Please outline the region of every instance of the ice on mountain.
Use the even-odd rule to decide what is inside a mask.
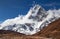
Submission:
[[[42,21],[48,14],[41,6],[37,5],[35,5],[35,6],[31,12],[33,13],[29,16],[29,19],[33,19],[35,21]]]

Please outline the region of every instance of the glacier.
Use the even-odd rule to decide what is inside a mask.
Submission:
[[[44,28],[45,27],[49,25],[47,24],[49,24],[56,20],[60,18],[60,9],[56,10],[57,9],[53,10],[49,10],[47,11],[42,7],[38,4],[34,5],[36,6],[31,7],[27,14],[25,15],[20,15],[17,17],[10,19],[5,20],[4,22],[0,23],[0,30],[9,30],[14,31],[27,35],[32,35],[38,32]]]

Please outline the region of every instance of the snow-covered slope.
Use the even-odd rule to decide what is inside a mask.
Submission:
[[[36,5],[33,7],[31,7],[27,14],[28,15],[23,16],[23,15],[10,19],[5,20],[4,22],[0,24],[0,29],[3,30],[10,30],[14,31],[28,35],[30,35],[34,34],[38,32],[50,23],[60,18],[60,10],[51,10],[45,11],[40,5]]]

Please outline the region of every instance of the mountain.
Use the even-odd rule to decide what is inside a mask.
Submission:
[[[13,31],[7,30],[0,30],[0,39],[60,39],[60,19],[57,20],[51,23],[46,27],[40,31],[35,34],[31,35],[27,35]]]
[[[30,8],[30,9],[27,14],[28,15],[22,16],[22,15],[15,18],[5,20],[4,22],[0,24],[0,30],[8,30],[17,32],[27,35],[31,35],[35,34],[40,31],[45,27],[49,25],[47,24],[49,24],[56,20],[60,18],[60,10],[51,10],[47,11],[41,7],[41,6],[37,4],[37,5],[34,6]]]

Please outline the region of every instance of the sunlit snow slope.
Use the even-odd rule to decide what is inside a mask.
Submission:
[[[42,28],[48,25],[48,24],[60,18],[60,9],[58,10],[51,10],[45,11],[40,5],[36,5],[32,7],[31,7],[27,14],[28,15],[23,16],[23,15],[10,19],[5,20],[4,22],[0,24],[0,29],[3,30],[10,30],[14,31],[28,35],[30,35],[34,34],[38,32],[42,29],[44,29]]]

